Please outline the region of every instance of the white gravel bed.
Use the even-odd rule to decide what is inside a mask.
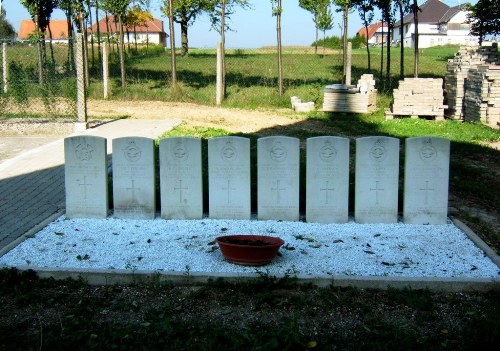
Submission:
[[[178,272],[254,273],[258,271],[273,275],[296,274],[315,276],[333,275],[401,277],[496,278],[500,277],[500,270],[463,232],[451,223],[444,225],[372,224],[368,225],[356,224],[352,220],[346,224],[317,224],[298,222],[223,220],[119,220],[111,217],[105,220],[77,219],[66,220],[63,216],[50,224],[32,238],[28,239],[0,258],[0,266],[44,268],[89,269],[115,269]],[[214,240],[217,236],[231,234],[251,234],[277,236],[285,241],[276,258],[268,265],[259,268],[235,265],[225,261]]]

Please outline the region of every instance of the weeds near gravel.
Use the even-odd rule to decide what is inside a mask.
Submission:
[[[124,287],[120,286],[88,286],[82,281],[39,279],[33,271],[20,272],[13,269],[1,269],[0,274],[0,296],[2,303],[0,314],[0,350],[48,349],[53,350],[137,350],[324,350],[343,349],[366,350],[470,350],[475,349],[494,350],[500,340],[500,289],[482,293],[436,293],[424,291],[390,289],[386,292],[334,287],[320,288],[298,285],[287,279],[275,279],[265,275],[254,280],[232,284],[217,279],[203,286],[175,286],[167,283]]]

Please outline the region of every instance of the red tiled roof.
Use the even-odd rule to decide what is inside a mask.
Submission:
[[[66,20],[51,20],[49,23],[49,27],[46,32],[46,39],[50,39],[50,33],[52,33],[52,39],[56,40],[59,39],[68,39],[68,26]],[[31,20],[22,20],[20,24],[20,28],[18,34],[18,38],[21,40],[26,40],[31,33],[35,30],[35,23]]]
[[[135,29],[136,32],[162,33],[164,33],[163,25],[163,21],[155,18],[153,20],[147,21],[145,25],[141,26],[136,26]],[[88,28],[87,31],[97,32],[97,26],[99,26],[100,33],[108,33],[108,27],[106,23],[106,18],[102,18],[99,22]],[[109,30],[110,33],[114,33],[119,31],[118,26],[118,20],[116,23],[113,16],[107,16],[108,20]],[[129,27],[128,30],[133,31],[135,27]]]
[[[369,26],[368,27],[368,39],[366,35],[367,33],[367,31],[365,27],[361,28],[356,34],[362,36],[368,40],[373,36],[380,27],[382,27],[382,22],[377,22]]]

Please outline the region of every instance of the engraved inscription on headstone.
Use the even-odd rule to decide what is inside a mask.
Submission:
[[[154,155],[154,143],[152,139],[137,137],[114,138],[112,142],[113,148],[112,162],[113,172],[113,198],[114,216],[118,218],[131,219],[154,219],[155,215],[155,178]]]
[[[250,143],[249,139],[240,137],[221,137],[208,140],[208,160],[209,182],[209,217],[216,219],[250,219],[251,214],[250,205]]]
[[[65,177],[66,199],[66,218],[106,218],[108,211],[108,194],[106,146],[106,139],[94,136],[75,136],[64,139],[65,150]]]
[[[201,219],[203,215],[202,171],[201,140],[197,138],[185,137],[174,137],[160,140],[160,182],[161,204],[161,217],[165,219]]]
[[[449,177],[450,143],[448,139],[432,137],[416,137],[406,139],[405,173],[404,188],[404,200],[403,213],[405,223],[414,224],[446,224],[447,220]]]
[[[387,137],[374,136],[360,138],[356,140],[355,195],[355,220],[359,223],[397,223],[398,199],[399,157],[399,139]]]
[[[306,200],[306,219],[308,222],[331,223],[344,223],[348,221],[349,172],[349,139],[341,137],[324,136],[322,137],[307,138]]]
[[[258,218],[264,220],[282,220],[297,221],[299,217],[299,139],[289,137],[277,136],[275,137],[267,137],[258,139],[257,143],[258,153],[258,169],[257,173],[258,185]]]

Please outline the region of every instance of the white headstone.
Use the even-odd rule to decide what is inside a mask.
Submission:
[[[414,224],[446,224],[447,220],[450,154],[450,142],[448,139],[432,137],[416,137],[406,139],[405,173],[404,190],[404,202],[403,211],[405,223]]]
[[[251,215],[250,202],[250,139],[239,137],[221,137],[208,140],[208,161],[209,183],[209,217],[216,219],[250,219]]]
[[[349,138],[327,136],[307,138],[306,187],[306,219],[308,222],[329,223],[346,223],[348,219],[349,175]]]
[[[65,178],[66,200],[66,218],[106,218],[108,213],[108,191],[106,138],[94,136],[73,136],[64,139],[65,151]]]
[[[399,139],[379,136],[358,138],[356,142],[355,192],[355,221],[359,223],[396,223],[398,212],[399,150]]]
[[[202,169],[201,146],[201,140],[197,138],[185,137],[174,137],[160,140],[160,182],[161,204],[161,217],[165,219],[201,219],[203,215]]]
[[[140,137],[124,137],[113,139],[112,143],[113,149],[112,161],[113,175],[113,199],[114,217],[126,219],[154,219],[155,215],[155,175],[154,152],[154,143],[152,139]]]
[[[280,220],[295,221],[299,220],[299,174],[300,162],[299,139],[295,138],[280,136],[268,137],[258,139],[257,143],[258,153],[258,172],[257,170],[258,188],[258,219],[265,220]]]

